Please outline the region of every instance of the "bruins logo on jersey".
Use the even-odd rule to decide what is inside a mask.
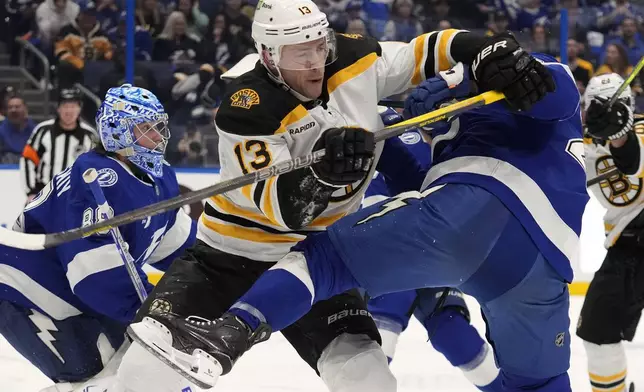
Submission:
[[[231,96],[231,106],[238,107],[250,110],[251,106],[259,104],[260,100],[259,96],[256,91],[247,88],[238,91]]]
[[[637,199],[640,194],[642,186],[642,179],[630,178],[622,174],[618,174],[600,182],[599,186],[606,200],[612,205],[619,207],[627,206]],[[612,158],[607,155],[597,159],[596,164],[596,171],[598,175],[605,173],[615,168]],[[638,182],[634,183],[635,179]]]

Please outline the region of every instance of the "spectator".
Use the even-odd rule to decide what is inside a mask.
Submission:
[[[27,107],[23,99],[18,96],[10,96],[6,101],[6,119],[0,123],[0,151],[2,162],[5,164],[10,163],[14,164],[18,163],[23,150],[36,124],[33,120],[28,117]]]
[[[58,59],[58,78],[61,89],[72,88],[74,84],[82,81],[82,73],[86,61],[111,60],[112,56],[112,46],[102,30],[96,16],[96,6],[91,2],[84,5],[75,22],[65,26],[61,31],[58,39],[55,45],[55,54]]]
[[[125,78],[125,66],[126,68],[125,48],[119,48],[114,52],[113,59],[113,68],[108,72],[101,76],[99,84],[99,96],[104,97],[109,89],[115,86],[120,86],[126,83]],[[137,64],[134,70],[134,79],[132,84],[138,87],[141,87],[151,91],[158,97],[162,97],[164,94],[157,94],[158,88],[157,82],[153,72],[143,64]]]
[[[251,29],[252,21],[246,15],[241,12],[242,0],[225,0],[223,9],[223,13],[226,19],[226,23],[231,34],[239,42],[240,46],[239,50],[237,52],[240,56],[244,55],[250,51],[255,51],[254,42],[251,36]]]
[[[366,19],[369,24],[368,29],[371,35],[375,37],[382,37],[384,34],[385,25],[389,19],[391,5],[394,0],[364,0],[363,5],[363,9],[366,14]]]
[[[117,25],[121,12],[120,7],[116,4],[116,0],[97,0],[97,18],[100,24],[103,31],[107,31],[111,29]]]
[[[596,70],[596,75],[608,74],[613,72],[618,74],[623,78],[627,78],[633,69],[629,62],[626,50],[623,46],[615,43],[611,43],[606,46],[603,64]],[[642,88],[638,78],[636,78],[631,85],[631,89],[635,94],[640,95],[642,94]]]
[[[155,38],[162,32],[165,22],[162,12],[157,0],[137,0],[136,20],[138,25],[149,31],[150,35]]]
[[[149,32],[141,26],[137,25],[135,27],[134,41],[135,49],[135,60],[140,61],[147,61],[151,60],[151,56],[153,45],[153,41]],[[115,50],[126,48],[127,40],[126,15],[125,10],[120,16],[119,20],[116,26],[111,29],[107,32],[107,37],[112,44]]]
[[[35,0],[6,0],[5,6],[7,26],[7,31],[5,31],[0,39],[4,41],[10,53],[10,65],[19,65],[19,56],[20,48],[15,41],[15,37],[23,36],[31,31],[35,21],[35,11],[41,1]]]
[[[643,55],[644,57],[644,42],[637,28],[637,21],[633,18],[627,17],[622,19],[621,28],[621,37],[613,39],[608,43],[615,43],[620,45],[626,49],[628,59],[631,64],[636,64]]]
[[[548,14],[546,6],[542,5],[541,0],[527,0],[522,8],[518,11],[514,27],[514,29],[519,31],[532,29],[536,24],[545,25],[548,21]]]
[[[611,0],[604,3],[600,10],[600,15],[597,20],[597,26],[601,32],[614,34],[623,21],[624,18],[634,18],[638,23],[642,23],[642,14],[639,9],[628,0]]]
[[[596,9],[589,7],[579,7],[579,0],[562,0],[560,4],[562,9],[566,9],[568,12],[568,37],[582,37],[596,21],[597,17],[597,13]],[[560,27],[560,13],[557,13],[555,24]]]
[[[210,21],[205,35],[201,43],[201,49],[198,61],[216,66],[223,66],[228,67],[237,62],[238,57],[235,51],[238,44],[236,38],[231,35],[227,25],[225,16],[222,14],[216,14]]]
[[[509,21],[507,16],[503,11],[498,11],[493,14],[490,22],[488,25],[488,30],[486,33],[487,36],[491,36],[497,34],[507,31],[509,27]]]
[[[594,73],[593,65],[589,62],[580,58],[579,55],[581,51],[580,45],[575,39],[569,39],[567,42],[567,49],[568,65],[572,72],[574,78],[582,95],[585,90],[585,87]],[[556,57],[559,62],[561,57]]]
[[[381,40],[386,41],[394,41],[409,42],[416,37],[422,34],[423,30],[421,24],[416,17],[412,15],[413,4],[413,0],[394,0],[392,6],[391,19],[386,23],[384,35]]]
[[[367,21],[362,10],[363,4],[363,0],[352,0],[342,3],[346,4],[346,8],[340,11],[334,11],[329,16],[329,23],[333,29],[339,32],[346,32],[349,22],[356,19],[361,19],[366,26]]]
[[[198,38],[189,36],[186,32],[186,20],[184,14],[178,11],[174,11],[168,17],[164,28],[162,32],[158,37],[153,47],[152,59],[155,61],[171,62],[176,65],[189,64],[194,63],[199,47]]]
[[[546,28],[542,25],[537,24],[532,27],[531,32],[531,37],[530,41],[526,47],[532,52],[537,52],[551,55],[555,56],[558,51],[556,47],[552,41],[548,38]]]
[[[187,25],[186,29],[186,33],[193,36],[201,38],[207,29],[209,22],[208,16],[199,10],[198,3],[194,0],[178,0],[177,7],[177,11],[182,12],[185,16]]]
[[[439,22],[443,20],[448,20],[454,28],[460,29],[463,27],[456,19],[452,17],[450,3],[446,0],[430,0],[428,7],[422,7],[416,10],[415,14],[419,16],[422,20],[422,28],[424,32],[437,31]]]
[[[39,5],[36,11],[36,21],[40,38],[43,45],[47,47],[51,45],[58,35],[63,27],[74,22],[79,13],[80,8],[77,4],[70,0],[46,0]]]
[[[81,93],[76,89],[67,89],[60,92],[57,117],[40,123],[36,126],[23,150],[20,162],[20,168],[24,189],[29,201],[56,175],[72,164],[78,156],[92,147],[96,131],[88,125],[80,121],[81,103]]]
[[[367,26],[365,22],[361,19],[353,19],[348,22],[348,24],[346,30],[346,34],[358,34],[364,36],[368,36],[369,34],[367,30]]]
[[[208,152],[204,146],[203,139],[201,132],[199,131],[194,123],[190,123],[187,127],[183,138],[179,141],[177,149],[179,154],[180,160],[177,166],[203,166],[205,162],[205,158]]]

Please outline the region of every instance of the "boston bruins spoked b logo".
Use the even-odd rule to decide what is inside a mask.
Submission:
[[[619,207],[627,206],[637,199],[640,194],[642,187],[642,179],[629,178],[622,174],[617,174],[599,183],[600,188],[606,200],[612,205]],[[596,170],[598,176],[615,168],[614,162],[611,157],[607,155],[597,159],[596,164]]]

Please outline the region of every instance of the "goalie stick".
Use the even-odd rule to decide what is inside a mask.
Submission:
[[[631,83],[644,67],[644,57],[642,57],[631,73],[624,81],[608,102],[608,106],[610,107],[616,102],[618,98],[623,92],[626,88]],[[589,187],[605,180],[615,175],[620,174],[620,171],[616,168],[613,169],[594,178],[588,181],[586,185]]]
[[[226,192],[301,168],[308,167],[324,158],[325,150],[319,150],[306,155],[278,163],[257,171],[212,185],[202,189],[194,191],[132,211],[128,212],[98,223],[61,232],[46,234],[28,234],[16,232],[2,228],[0,232],[0,244],[11,247],[29,250],[39,250],[49,248],[90,235],[152,216],[219,194]],[[374,132],[374,137],[376,142],[400,135],[413,128],[424,127],[470,110],[502,100],[505,95],[495,91],[490,91],[410,119]]]
[[[142,304],[147,296],[147,292],[136,269],[135,261],[129,252],[129,247],[123,238],[119,229],[116,226],[109,229],[111,235],[114,240],[117,249],[123,261],[141,302]],[[83,179],[88,184],[98,206],[99,212],[102,216],[102,220],[108,220],[114,212],[107,202],[101,187],[97,180],[98,174],[94,168],[89,168],[83,174]]]

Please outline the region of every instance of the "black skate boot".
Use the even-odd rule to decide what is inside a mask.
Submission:
[[[253,332],[245,322],[228,312],[216,320],[212,321],[196,316],[182,318],[171,312],[153,311],[140,322],[131,325],[127,330],[130,337],[171,367],[193,382],[203,388],[209,388],[215,385],[220,374],[227,374],[238,359],[255,344],[267,340],[270,336],[272,331],[269,325],[263,323]]]
[[[635,392],[635,387],[634,383],[631,382],[629,387],[628,392]]]

